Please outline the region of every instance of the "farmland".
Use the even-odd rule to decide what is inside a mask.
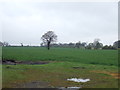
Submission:
[[[39,60],[46,61],[62,61],[77,62],[82,63],[93,64],[110,65],[117,65],[118,59],[118,51],[116,50],[82,50],[75,48],[53,48],[50,50],[45,49],[47,48],[33,47],[4,47],[3,50],[3,60],[9,59],[16,60],[30,60],[35,61]]]
[[[118,51],[116,50],[83,50],[75,48],[51,48],[51,50],[47,50],[46,48],[40,47],[3,47],[2,54],[2,56],[3,60],[7,60],[26,61],[48,61],[51,63],[40,65],[3,65],[3,87],[17,87],[22,84],[25,83],[35,81],[41,81],[46,82],[49,84],[45,86],[48,87],[73,87],[77,86],[78,87],[82,85],[83,88],[109,88],[109,87],[113,88],[117,88],[118,86],[118,78],[119,80],[118,71],[118,66],[117,68],[118,62]],[[79,83],[67,81],[68,78],[73,78],[71,77],[82,78],[90,78],[91,81],[90,81],[86,83]]]

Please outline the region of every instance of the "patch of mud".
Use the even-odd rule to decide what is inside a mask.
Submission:
[[[22,85],[17,85],[16,88],[52,88],[50,86],[47,82],[39,81],[33,81],[35,82],[31,82],[20,84]]]
[[[2,60],[2,64],[11,65],[24,64],[34,65],[41,64],[47,64],[51,62],[46,61],[21,61],[9,60]]]
[[[112,73],[105,71],[90,71],[96,73],[101,73],[109,75],[111,75],[113,78],[120,79],[120,73]]]
[[[118,79],[120,79],[120,73],[110,73],[110,75]]]

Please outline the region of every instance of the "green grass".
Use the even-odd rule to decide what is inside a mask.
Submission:
[[[25,60],[30,60],[34,61],[38,60],[47,61],[47,60],[52,61],[62,61],[77,62],[82,63],[93,64],[110,65],[117,65],[118,63],[118,51],[116,50],[84,50],[73,48],[51,48],[51,50],[47,50],[46,48],[34,47],[4,47],[3,50],[3,59],[8,60],[6,59],[20,60],[24,61]]]
[[[46,48],[36,47],[3,47],[3,59],[6,60],[12,59],[15,60],[26,61],[24,60],[33,61],[51,61],[51,63],[42,65],[3,65],[3,73],[2,71],[3,79],[2,77],[3,82],[3,86],[5,89],[5,87],[9,88],[16,87],[16,85],[34,81],[42,81],[47,82],[49,83],[51,87],[70,87],[78,86],[78,88],[81,84],[83,87],[84,88],[118,88],[118,79],[116,79],[116,77],[111,75],[111,74],[116,73],[118,73],[118,66],[117,68],[118,60],[118,51],[116,50],[84,50],[73,48],[50,48],[52,49],[48,51]],[[78,83],[67,81],[68,78],[88,78],[92,81],[85,83]],[[80,69],[75,69],[72,67],[84,67],[84,69],[78,68]],[[6,68],[9,66],[11,68]]]
[[[117,72],[117,67],[113,66],[95,65],[87,64],[83,64],[67,62],[53,62],[53,63],[42,65],[8,65],[4,65],[3,68],[3,87],[17,87],[14,85],[21,84],[26,82],[39,81],[39,80],[42,81],[49,82],[50,86],[55,87],[63,87],[78,86],[82,85],[85,88],[98,88],[102,87],[111,88],[109,87],[114,88],[118,88],[117,79],[108,74],[101,73],[101,74],[93,72],[91,71],[98,71],[96,70],[104,71],[108,72],[113,73]],[[88,78],[92,81],[85,83],[78,83],[67,81],[68,78],[75,78],[73,77],[80,78]],[[80,67],[85,67],[85,69],[76,69],[72,68],[75,66]],[[10,68],[6,68],[7,66],[12,67]],[[105,68],[107,69],[104,69]]]

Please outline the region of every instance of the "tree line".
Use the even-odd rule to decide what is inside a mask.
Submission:
[[[113,45],[108,45],[110,46],[106,45],[104,46],[102,45],[104,44],[100,43],[100,39],[95,39],[93,43],[86,44],[88,43],[84,42],[80,42],[80,41],[76,43],[67,43],[69,44],[65,43],[63,44],[61,43],[57,44],[53,42],[56,42],[57,38],[57,36],[53,31],[49,31],[43,35],[42,36],[41,38],[43,42],[41,43],[41,47],[47,47],[49,51],[50,47],[70,47],[75,48],[90,49],[115,49],[119,48],[120,44],[120,40],[113,43]]]
[[[55,43],[57,40],[57,36],[53,31],[49,31],[47,32],[44,34],[43,34],[41,38],[42,42],[41,44],[40,42],[40,47],[47,47],[48,51],[50,48],[51,47],[58,47],[73,48],[88,49],[116,49],[120,48],[120,40],[114,42],[113,45],[103,45],[100,41],[100,39],[93,39],[95,40],[91,43],[81,42],[79,41],[75,43],[69,42],[71,43],[57,43],[59,44]],[[0,46],[12,46],[7,42],[0,42]],[[23,47],[24,46],[23,43],[20,43],[20,46]],[[29,46],[28,44],[27,46]]]
[[[50,47],[59,47],[68,48],[72,48],[85,49],[107,49],[105,50],[109,49],[107,50],[112,49],[116,49],[120,48],[120,40],[113,43],[115,44],[112,45],[103,45],[103,44],[99,42],[94,43],[94,42],[92,43],[88,43],[88,44],[85,42],[80,42],[80,41],[76,43],[71,43],[73,42],[67,43],[57,43],[59,44],[55,43],[51,44]],[[41,47],[47,47],[47,45],[45,45],[42,43],[41,42]],[[118,43],[119,41],[119,48],[118,46],[117,42]]]

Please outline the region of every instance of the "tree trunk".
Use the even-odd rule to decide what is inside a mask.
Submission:
[[[50,47],[50,42],[48,41],[47,48],[49,51]]]

